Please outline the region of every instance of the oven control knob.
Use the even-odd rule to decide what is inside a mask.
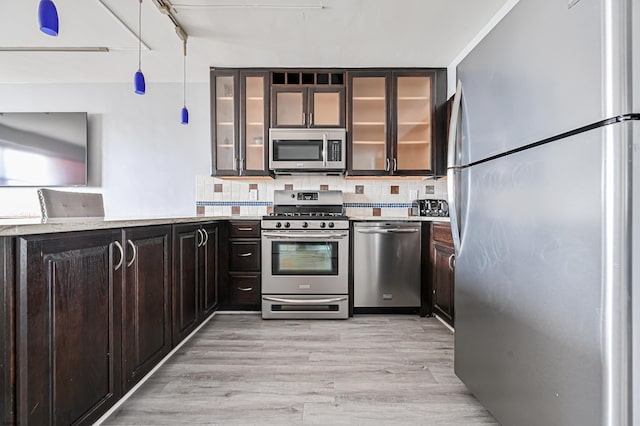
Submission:
[[[329,228],[333,228],[334,227],[334,223],[333,222],[329,222],[328,226]]]
[[[282,226],[283,225],[279,222],[277,222],[275,226],[277,228],[281,228]]]
[[[302,225],[303,228],[308,228],[308,226],[309,226],[307,222],[304,222]]]
[[[325,222],[321,222],[320,224],[320,228],[324,228],[326,227],[326,223]]]
[[[289,228],[290,227],[290,223],[288,222],[287,221],[284,225],[285,228]]]

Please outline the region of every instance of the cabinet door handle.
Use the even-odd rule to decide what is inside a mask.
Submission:
[[[120,253],[120,259],[118,263],[116,265],[114,269],[114,271],[116,271],[122,266],[124,259],[124,251],[122,246],[118,241],[114,241],[114,244],[118,249]]]
[[[309,113],[309,121],[310,125],[311,125],[315,124],[313,122],[313,113]]]
[[[254,229],[251,227],[238,227],[240,228],[236,228],[240,231],[251,231]]]
[[[206,230],[202,229],[201,230],[204,240],[202,243],[202,246],[206,246],[208,242],[209,238],[209,234]]]
[[[397,158],[394,158],[393,161],[393,171],[397,171]]]
[[[251,287],[247,287],[245,288],[241,287],[237,287],[238,290],[245,292],[251,291],[254,289]]]
[[[389,158],[386,158],[385,167],[385,169],[384,170],[388,172],[390,167],[390,162]]]
[[[451,254],[448,259],[448,265],[450,270],[453,271],[454,271],[455,265],[455,254]]]
[[[197,247],[201,247],[204,240],[204,236],[200,228],[195,231],[197,232],[196,239]],[[198,236],[200,237],[200,241],[198,241]]]
[[[237,255],[240,257],[247,257],[252,256],[253,253],[249,252],[248,253],[244,253]]]
[[[304,113],[302,114],[303,120],[303,126],[306,126],[306,113]]]
[[[137,249],[134,243],[129,239],[127,239],[127,244],[131,246],[133,253],[131,260],[127,263],[126,267],[128,268],[135,262],[137,255]]]

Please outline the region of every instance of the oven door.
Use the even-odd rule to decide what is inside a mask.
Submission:
[[[262,235],[262,294],[348,294],[348,230],[322,231],[279,231],[263,230]]]

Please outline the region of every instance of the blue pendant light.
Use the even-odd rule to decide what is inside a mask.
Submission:
[[[181,124],[187,125],[189,121],[189,114],[188,110],[186,106],[186,67],[187,45],[187,40],[185,35],[183,42],[183,53],[184,51],[183,60],[183,107],[181,111]]]
[[[40,30],[44,33],[51,36],[58,36],[59,24],[58,15],[56,7],[51,0],[41,0],[39,4],[39,8],[38,13],[39,20]]]
[[[139,64],[138,69],[134,77],[134,88],[136,94],[145,94],[146,87],[144,75],[141,70],[141,12],[142,0],[139,0],[139,29],[138,33],[139,49]]]

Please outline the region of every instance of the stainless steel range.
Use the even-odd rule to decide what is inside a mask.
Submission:
[[[266,319],[280,318],[295,319],[322,318],[348,319],[348,279],[349,221],[345,215],[341,191],[304,191],[276,190],[274,194],[274,211],[272,215],[264,217],[262,221],[262,317]]]

